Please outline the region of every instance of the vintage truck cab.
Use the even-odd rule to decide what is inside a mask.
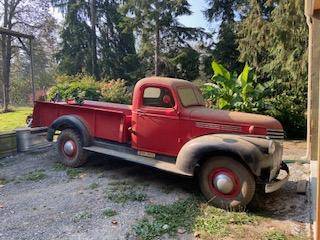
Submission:
[[[257,188],[263,186],[266,192],[272,192],[278,189],[287,181],[289,174],[288,168],[282,161],[282,141],[284,137],[283,129],[280,123],[272,117],[254,114],[216,110],[206,108],[200,89],[190,82],[183,80],[159,77],[150,77],[139,81],[134,88],[132,105],[85,101],[81,104],[77,104],[73,101],[63,102],[36,102],[33,114],[32,127],[48,127],[48,140],[52,141],[54,135],[60,132],[58,139],[58,148],[61,162],[70,167],[78,167],[85,163],[89,152],[95,152],[117,157],[181,175],[198,178],[201,191],[210,203],[221,208],[236,209],[242,208],[251,202]],[[277,179],[278,175],[281,170],[287,171],[286,176],[282,179]]]

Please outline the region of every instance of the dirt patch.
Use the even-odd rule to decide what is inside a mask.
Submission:
[[[308,195],[296,195],[296,185],[299,180],[308,179],[309,169],[309,164],[289,164],[291,175],[290,181],[279,191],[262,198],[263,207],[262,211],[247,213],[243,218],[239,215],[229,216],[227,212],[220,212],[208,206],[200,200],[199,209],[194,209],[188,213],[189,205],[183,205],[187,199],[196,198],[199,202],[199,191],[194,180],[168,174],[153,169],[98,155],[91,158],[89,163],[81,168],[74,170],[67,169],[57,163],[59,159],[54,148],[43,151],[18,155],[0,160],[0,179],[2,179],[0,189],[0,239],[6,240],[15,239],[136,239],[143,238],[148,239],[148,235],[136,235],[142,231],[149,231],[149,227],[160,227],[160,233],[167,233],[166,228],[177,231],[162,235],[161,239],[169,239],[173,238],[184,239],[193,239],[197,237],[204,239],[217,239],[214,234],[210,234],[196,231],[210,228],[214,232],[219,230],[219,239],[284,239],[305,239],[308,235],[308,225],[310,217]],[[182,228],[169,226],[176,221],[168,221],[166,225],[166,217],[172,213],[176,206],[180,209],[174,216],[183,216],[188,220],[187,224],[181,223]],[[297,144],[289,142],[287,152],[297,152]],[[141,228],[136,229],[137,226],[146,226],[146,230]],[[215,221],[214,214],[222,220]],[[139,224],[146,219],[146,225]],[[227,232],[221,232],[222,226]],[[156,220],[152,214],[157,214]]]

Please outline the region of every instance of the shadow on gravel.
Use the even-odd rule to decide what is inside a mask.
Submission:
[[[199,187],[196,178],[190,178],[167,173],[153,168],[124,161],[120,159],[107,157],[103,155],[93,155],[85,168],[91,171],[97,172],[102,171],[105,175],[110,170],[119,170],[114,178],[119,180],[128,178],[132,178],[138,182],[164,186],[169,189],[181,189],[192,195],[201,195]],[[287,220],[296,221],[302,223],[310,223],[310,205],[308,195],[300,195],[296,193],[297,181],[289,181],[281,189],[273,193],[267,194],[259,194],[256,200],[259,204],[255,204],[254,208],[250,208],[250,212],[254,214],[278,220]]]

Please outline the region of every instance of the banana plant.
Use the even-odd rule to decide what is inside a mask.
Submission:
[[[252,69],[246,64],[243,70],[239,75],[235,72],[232,73],[226,69],[220,64],[214,61],[212,63],[212,68],[214,72],[214,76],[212,77],[210,82],[205,84],[202,88],[205,98],[215,106],[219,109],[229,110],[233,110],[251,112],[255,112],[262,108],[264,104],[262,100],[265,89],[263,85],[257,83],[257,79],[256,75]]]

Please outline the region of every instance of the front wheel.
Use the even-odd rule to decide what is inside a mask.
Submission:
[[[250,202],[254,196],[256,184],[255,185],[255,180],[251,172],[245,167],[234,159],[229,157],[222,156],[220,157],[214,157],[207,160],[201,167],[199,175],[199,182],[201,190],[209,203],[217,207],[232,210],[243,210]]]
[[[84,164],[87,160],[87,154],[83,149],[83,144],[80,135],[75,131],[71,129],[67,129],[62,131],[58,138],[58,149],[60,157],[60,161],[66,166],[71,167],[78,167]]]

